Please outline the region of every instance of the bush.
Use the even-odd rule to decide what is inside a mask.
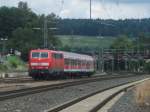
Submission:
[[[26,68],[27,68],[25,63],[19,58],[21,57],[15,56],[9,56],[5,59],[4,63],[1,63],[0,66],[0,71],[8,71],[21,70],[26,70]]]
[[[150,62],[146,62],[148,63],[145,63],[144,68],[144,70],[150,73]]]
[[[5,64],[0,64],[0,71],[6,71],[8,68]]]
[[[9,56],[7,59],[8,64],[13,68],[18,68],[20,66],[25,66],[25,63],[17,56]]]

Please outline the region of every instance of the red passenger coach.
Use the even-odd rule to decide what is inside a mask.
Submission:
[[[84,75],[88,75],[88,76],[92,75],[93,72],[94,74],[94,61],[93,57],[86,55],[85,55],[74,53],[60,51],[46,50],[39,49],[35,50],[31,50],[30,52],[29,61],[29,75],[34,78],[36,79],[37,78],[48,78],[56,76],[60,77],[63,76],[69,76]]]

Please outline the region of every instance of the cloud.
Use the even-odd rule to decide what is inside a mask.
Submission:
[[[98,3],[100,4],[96,3],[98,4],[95,3],[92,8],[92,10],[93,14],[92,14],[94,18],[98,18],[107,19],[111,18],[114,19],[118,19],[133,18],[146,18],[150,17],[150,11],[149,13],[150,8],[150,4],[145,4],[147,3],[143,4],[145,3],[141,4],[136,3],[134,4],[112,4],[110,3],[106,4],[102,4]]]
[[[60,14],[61,17],[67,17],[68,18],[71,13],[70,10],[64,9],[66,10],[62,10]]]
[[[150,0],[92,0],[92,17],[95,18],[110,19],[108,18],[116,19],[135,18],[145,18],[150,17]],[[62,17],[63,18],[89,18],[89,0],[64,0],[64,4],[62,1],[63,0],[23,0],[21,1],[26,1],[31,9],[38,14],[48,14],[52,12],[53,12]],[[21,0],[0,0],[0,6],[5,5],[10,7],[11,6],[17,6],[17,3]]]
[[[107,3],[128,3],[126,4],[135,3],[150,3],[150,0],[92,0],[95,2],[104,2],[105,1]],[[86,1],[87,0],[85,0],[85,1]]]

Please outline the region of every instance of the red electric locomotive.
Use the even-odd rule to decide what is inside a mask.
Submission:
[[[46,50],[38,49],[36,50],[32,50],[30,51],[29,62],[29,75],[35,79],[40,78],[40,79],[44,78],[44,79],[52,77],[56,77],[56,76],[60,77],[63,76],[67,76],[86,75],[90,76],[91,75],[94,73],[94,61],[93,57],[86,55],[85,55],[74,53],[60,51]]]

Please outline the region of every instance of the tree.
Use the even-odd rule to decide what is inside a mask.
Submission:
[[[25,2],[19,2],[18,4],[18,8],[14,7],[0,7],[0,37],[3,38],[7,37],[9,41],[7,47],[8,49],[12,48],[21,51],[24,56],[22,57],[28,57],[28,55],[27,55],[30,49],[39,48],[41,48],[43,45],[43,30],[39,30],[37,31],[33,30],[34,27],[38,27],[43,28],[44,18],[47,17],[48,21],[53,21],[51,22],[53,23],[48,23],[48,27],[54,27],[56,26],[56,22],[54,25],[53,22],[57,20],[57,16],[53,14],[49,14],[48,16],[42,15],[38,15],[31,11],[28,7],[27,3]],[[48,43],[56,47],[57,47],[57,45],[61,46],[61,42],[56,38],[53,36],[54,32],[55,31],[50,31],[48,37]]]
[[[144,32],[140,32],[138,36],[137,42],[135,43],[137,43],[137,47],[139,50],[148,49],[150,48],[150,43],[149,45],[150,41],[150,37],[145,34]]]
[[[123,35],[118,38],[116,38],[116,39],[111,46],[111,48],[116,49],[132,49],[134,47],[133,44],[133,43],[127,36]]]
[[[30,11],[30,12],[26,10],[21,10],[17,8],[13,7],[7,8],[9,7],[1,7],[0,10],[0,37],[4,37],[3,38],[7,36],[9,38],[13,37],[12,36],[12,30],[13,32],[16,28],[21,27],[31,27],[35,25],[36,23],[37,25],[37,19],[38,19],[36,14]]]
[[[39,36],[34,34],[34,31],[32,29],[26,28],[18,28],[12,32],[12,37],[9,41],[9,46],[7,47],[12,48],[16,50],[21,51],[22,55],[22,57],[26,60],[28,55],[27,55],[29,51],[29,50],[34,49],[39,47],[41,43],[39,42],[41,42],[41,38],[39,38]]]
[[[19,9],[28,10],[29,12],[30,8],[29,10],[27,2],[20,1],[18,4],[18,7]]]

